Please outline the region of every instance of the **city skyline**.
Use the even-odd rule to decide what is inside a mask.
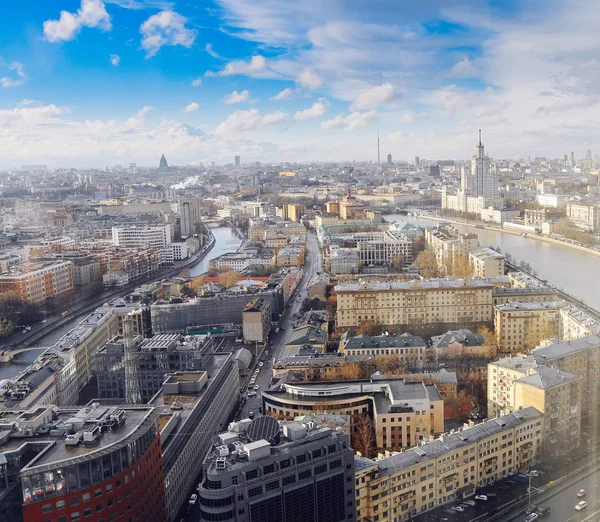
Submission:
[[[299,5],[281,1],[215,0],[204,6],[154,0],[62,0],[50,3],[32,0],[29,10],[17,4],[7,6],[0,58],[0,168],[43,162],[53,167],[102,167],[116,163],[153,165],[162,152],[176,164],[225,163],[238,154],[247,162],[375,160],[374,135],[380,129],[382,154],[406,161],[415,156],[461,159],[482,126],[493,157],[561,156],[572,149],[582,159],[586,150],[599,148],[590,138],[596,129],[600,100],[594,80],[600,72],[600,65],[594,57],[595,37],[572,42],[571,34],[589,30],[599,7],[592,2],[573,0],[541,6],[467,1],[460,4],[435,2],[422,6],[392,4],[382,0],[368,10],[341,0],[323,6],[311,1]]]

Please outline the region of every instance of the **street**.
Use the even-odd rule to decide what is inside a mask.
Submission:
[[[306,245],[304,271],[301,280],[285,308],[279,323],[280,331],[272,337],[273,343],[266,348],[261,358],[262,367],[256,366],[261,369],[254,384],[258,386],[257,395],[253,397],[246,397],[246,401],[243,405],[237,418],[246,418],[251,412],[257,414],[261,405],[261,391],[269,387],[271,382],[273,363],[284,355],[285,346],[297,317],[295,317],[300,311],[303,303],[308,294],[308,288],[314,281],[318,274],[323,272],[323,261],[315,231],[308,230],[306,238]],[[249,371],[248,380],[252,377],[252,371]]]

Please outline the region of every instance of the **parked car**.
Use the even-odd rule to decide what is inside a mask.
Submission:
[[[259,385],[254,385],[254,390],[258,390],[259,389]]]
[[[473,507],[474,506],[476,506],[476,502],[472,500],[465,500],[463,503]]]
[[[476,495],[475,498],[477,500],[486,501],[488,500],[488,496],[486,495]]]
[[[575,506],[575,510],[580,511],[581,511],[587,508],[587,502],[585,501],[581,501]]]
[[[250,411],[248,415],[248,418],[252,419],[254,416],[254,412],[252,411]]]
[[[451,508],[452,509],[458,512],[464,512],[465,510],[462,506],[458,505],[456,505]]]
[[[192,494],[189,500],[189,504],[193,506],[194,504],[195,506],[198,497],[197,494]]]
[[[263,361],[259,362],[259,367],[261,367],[265,364],[262,362]]]
[[[587,492],[586,489],[583,488],[579,490],[576,495],[579,498],[581,498],[585,497]]]
[[[541,517],[543,517],[550,514],[550,510],[551,511],[549,506],[543,506],[538,509],[538,515]]]
[[[534,513],[531,513],[525,517],[524,522],[532,522],[538,519],[539,517],[539,516],[536,512],[532,512]]]
[[[487,497],[490,498],[496,498],[497,496],[498,495],[494,492],[490,492],[486,493]]]

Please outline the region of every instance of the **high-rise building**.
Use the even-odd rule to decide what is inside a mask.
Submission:
[[[392,156],[393,155],[389,154],[387,156],[387,163],[388,165],[392,165],[393,161],[392,163]]]
[[[162,154],[159,164],[159,171],[168,171],[169,169],[167,161],[164,155],[165,154]]]
[[[576,164],[575,156],[573,151],[570,151],[569,158],[569,165],[570,167],[574,167]]]
[[[178,210],[180,218],[181,237],[187,237],[194,235],[194,226],[201,221],[201,202],[200,198],[191,196],[193,197],[180,197],[178,203]]]
[[[420,160],[419,156],[415,156],[415,161],[414,159],[415,166],[419,166],[420,162]]]
[[[594,167],[594,163],[592,157],[591,151],[588,149],[584,160],[584,169],[585,171],[589,171],[593,169]]]
[[[240,156],[236,155],[234,159],[235,161],[235,166],[238,167],[241,165],[241,160]]]
[[[354,451],[350,448],[350,437],[346,432],[310,422],[289,421],[278,423],[273,417],[262,416],[252,421],[248,419],[230,424],[228,432],[219,435],[217,446],[210,451],[203,464],[204,479],[199,489],[201,519],[237,522],[340,522],[355,519]]]
[[[499,187],[495,169],[490,170],[490,165],[489,158],[485,153],[484,147],[481,141],[481,129],[479,132],[479,142],[472,157],[470,171],[463,167],[461,179],[461,188],[468,194],[472,196],[494,197],[498,197],[499,191]]]

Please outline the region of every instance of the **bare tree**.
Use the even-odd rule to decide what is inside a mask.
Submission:
[[[371,419],[367,413],[362,413],[353,417],[354,427],[351,439],[353,448],[364,457],[370,458],[370,457],[374,456],[376,448],[376,435],[374,426]]]

